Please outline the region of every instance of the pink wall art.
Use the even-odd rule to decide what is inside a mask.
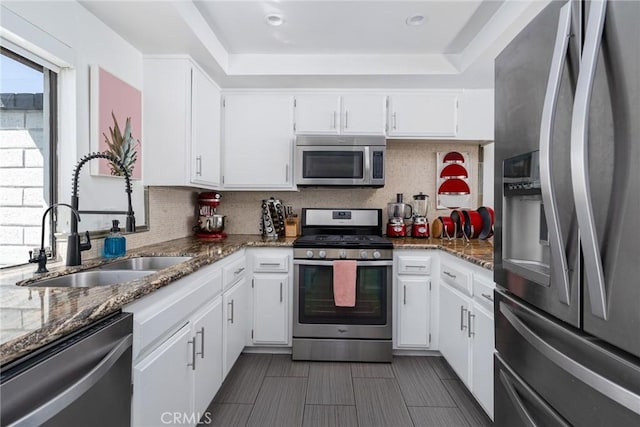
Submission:
[[[110,152],[122,161],[133,179],[141,179],[142,151],[141,139],[142,129],[142,92],[96,65],[92,65],[90,72],[91,151]],[[124,176],[120,169],[107,160],[101,159],[92,163],[91,171],[92,175],[109,176]]]

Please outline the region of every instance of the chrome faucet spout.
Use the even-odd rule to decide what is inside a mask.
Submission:
[[[126,226],[125,231],[130,232],[135,232],[135,218],[132,206],[131,195],[132,191],[131,184],[131,178],[129,172],[119,158],[107,152],[93,152],[81,158],[74,169],[72,186],[71,205],[77,212],[89,214],[94,213],[112,213],[119,214],[122,212],[116,211],[79,211],[79,197],[78,193],[79,175],[81,169],[88,161],[101,158],[108,160],[118,167],[124,174],[128,204],[128,208],[126,212]],[[67,266],[81,265],[81,252],[91,248],[91,244],[88,230],[86,233],[86,242],[80,242],[80,236],[78,233],[76,217],[71,216],[70,233],[68,238],[67,255]]]
[[[78,222],[81,220],[78,211],[68,204],[64,203],[55,203],[45,210],[42,217],[41,234],[41,245],[37,256],[33,256],[33,251],[29,251],[30,258],[29,261],[31,263],[38,263],[38,268],[36,273],[45,273],[49,271],[46,268],[47,257],[46,252],[44,245],[45,231],[45,222],[46,216],[53,208],[57,208],[59,206],[65,206],[70,208],[75,218]]]

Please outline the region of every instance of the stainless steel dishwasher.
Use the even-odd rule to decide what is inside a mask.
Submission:
[[[115,313],[68,336],[56,341],[37,351],[2,367],[0,375],[0,426],[61,426],[70,427],[86,425],[97,426],[129,426],[131,418],[131,398],[132,334],[133,316],[128,313]]]

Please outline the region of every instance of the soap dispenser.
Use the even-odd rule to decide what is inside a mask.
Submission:
[[[103,254],[104,258],[113,258],[117,257],[124,256],[126,252],[126,241],[125,237],[121,235],[119,225],[119,220],[116,219],[112,221],[113,225],[108,236],[104,240]]]

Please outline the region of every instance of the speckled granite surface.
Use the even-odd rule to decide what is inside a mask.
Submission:
[[[117,285],[81,288],[25,287],[12,283],[0,285],[0,308],[2,319],[0,326],[0,365],[9,362],[113,312],[125,305],[207,265],[217,261],[245,247],[291,247],[295,238],[263,239],[257,235],[231,235],[223,241],[214,241],[189,237],[169,241],[129,251],[126,257],[162,255],[167,256],[193,256],[191,260],[157,272],[144,278]],[[490,242],[478,241],[465,242],[461,240],[417,239],[392,239],[395,248],[430,249],[441,249],[491,270],[493,246]],[[97,266],[106,262],[100,259],[88,260],[80,267],[51,269],[51,273],[38,278],[57,276]],[[37,279],[27,279],[19,284],[27,284]]]
[[[474,239],[467,241],[463,239],[453,239],[449,240],[445,239],[423,238],[390,238],[394,245],[394,248],[401,249],[440,249],[453,255],[492,271],[493,269],[493,239],[482,240]]]

